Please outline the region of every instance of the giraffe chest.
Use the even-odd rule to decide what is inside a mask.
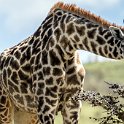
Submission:
[[[54,98],[58,96],[59,93],[60,95],[62,91],[63,91],[65,83],[64,82],[65,74],[62,68],[57,66],[52,66],[54,67],[43,65],[38,65],[33,67],[34,71],[31,73],[32,68],[31,70],[28,62],[27,64],[26,62],[25,66],[23,65],[17,69],[16,67],[12,69],[12,65],[9,65],[5,67],[7,68],[3,68],[1,75],[2,75],[2,80],[3,80],[2,84],[4,88],[12,100],[15,106],[19,109],[34,112],[32,113],[36,112],[36,106],[37,108],[36,101],[36,97],[38,98],[39,96],[43,95],[49,98],[54,97]]]

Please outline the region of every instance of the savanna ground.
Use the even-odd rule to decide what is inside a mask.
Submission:
[[[84,89],[87,90],[93,90],[105,95],[110,93],[110,89],[109,91],[108,86],[104,81],[106,81],[112,83],[118,83],[122,85],[124,85],[124,61],[112,61],[108,62],[104,62],[94,63],[85,64],[84,66],[86,70],[86,75]],[[84,102],[82,107],[81,112],[79,124],[97,124],[99,123],[91,119],[88,118],[91,117],[96,117],[98,118],[103,116],[104,112],[103,108],[93,107],[91,105]],[[60,114],[56,117],[55,124],[62,124],[62,119],[60,115]]]

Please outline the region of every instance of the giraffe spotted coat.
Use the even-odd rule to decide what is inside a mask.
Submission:
[[[78,68],[77,63],[70,68],[71,62],[75,62],[75,50],[85,50],[106,57],[116,59],[124,59],[124,39],[123,28],[115,27],[105,21],[94,15],[72,5],[68,5],[61,3],[57,3],[51,10],[46,18],[41,25],[34,34],[14,47],[5,50],[0,56],[0,77],[1,75],[0,90],[1,95],[0,98],[0,124],[14,124],[14,115],[13,106],[16,106],[19,110],[26,111],[32,113],[36,113],[39,119],[37,124],[54,124],[55,113],[59,110],[61,110],[63,116],[64,124],[77,124],[79,116],[79,101],[71,101],[69,100],[73,94],[81,90],[82,90],[82,83],[84,75],[77,79],[73,74],[74,72],[75,76],[78,72]]]
[[[74,68],[74,70],[69,72],[68,75],[69,76],[64,78],[68,78],[67,81],[67,83],[72,83],[70,84],[74,83],[72,84],[82,83],[79,85],[82,85],[81,87],[84,88],[82,87],[83,85],[84,78],[85,76],[85,72],[84,68],[81,63],[79,57],[78,53],[76,51],[75,56],[75,58],[73,58],[69,61],[71,62],[68,61],[68,63],[71,63],[67,65],[69,66],[68,67],[67,71],[70,71],[68,70]],[[70,101],[66,102],[62,100],[64,98],[61,98],[61,101],[60,99],[59,104],[56,114],[58,114],[58,111],[61,111],[61,113],[63,116],[64,120],[66,123],[69,122],[70,118],[70,116],[73,116],[74,111],[75,113],[75,114],[73,118],[75,118],[75,116],[78,116],[77,118],[79,119],[79,115],[81,107],[81,101]],[[20,111],[16,109],[14,114],[15,120],[15,124],[37,124],[38,120],[39,120],[36,114],[37,113],[31,113],[24,111]],[[72,90],[75,88],[71,89],[73,88],[69,89],[73,92],[77,92]],[[74,110],[71,108],[74,107]],[[82,89],[78,88],[81,90],[84,90]],[[77,115],[76,113],[77,111]],[[71,121],[70,123],[72,123]],[[74,104],[71,104],[72,103]]]

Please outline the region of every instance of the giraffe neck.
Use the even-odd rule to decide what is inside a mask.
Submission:
[[[63,59],[67,60],[73,57],[76,50],[83,50],[88,51],[101,56],[114,59],[120,59],[124,58],[123,51],[123,46],[122,42],[114,37],[108,27],[103,27],[103,26],[84,17],[81,17],[70,12],[62,10],[63,9],[55,9],[54,11],[50,12],[46,18],[38,29],[34,34],[32,38],[32,40],[28,43],[32,45],[34,52],[37,51],[43,51],[45,56],[45,53],[47,53],[47,51],[51,51],[56,49],[56,53],[61,55]]]
[[[56,9],[51,13],[53,16],[52,24],[51,24],[53,31],[52,35],[53,35],[54,38],[56,43],[59,44],[66,55],[68,58],[72,53],[73,55],[76,50],[85,50],[96,54],[102,56],[109,58],[115,59],[119,59],[123,58],[123,52],[122,45],[121,41],[117,39],[114,37],[109,29],[110,28],[104,27],[91,20],[86,19],[88,18],[78,16],[74,14],[60,9]]]

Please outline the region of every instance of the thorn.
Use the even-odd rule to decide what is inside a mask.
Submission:
[[[111,85],[112,85],[112,84],[106,81],[104,81],[106,84]]]

